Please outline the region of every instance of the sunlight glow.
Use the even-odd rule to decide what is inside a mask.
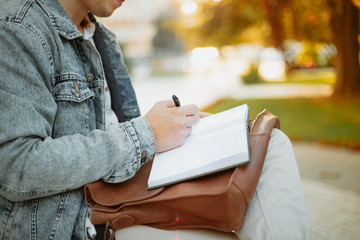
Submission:
[[[192,66],[196,69],[203,71],[207,70],[212,60],[215,60],[219,55],[219,54],[218,50],[214,47],[210,47],[200,48],[200,47],[192,50],[191,55],[190,61]]]
[[[233,73],[234,75],[243,76],[249,73],[250,69],[250,62],[247,60],[243,58],[237,57],[239,58],[227,58],[226,61],[227,69]]]
[[[259,66],[259,74],[264,80],[273,81],[281,81],[284,79],[285,71],[285,63],[282,61],[274,61],[264,60],[266,61],[262,61]]]
[[[184,3],[183,3],[181,7],[182,12],[185,14],[189,15],[193,14],[197,11],[198,7],[198,6],[196,2],[188,1]]]
[[[260,57],[260,61],[258,69],[258,72],[262,79],[270,81],[283,81],[285,77],[285,68],[286,68],[284,60],[282,55],[277,49],[273,48],[266,48],[261,51]]]
[[[202,58],[202,60],[206,60],[207,59],[211,60],[216,59],[219,55],[219,54],[218,50],[214,47],[208,47],[202,48],[198,47],[198,48],[193,49],[192,54],[192,56],[198,58]]]

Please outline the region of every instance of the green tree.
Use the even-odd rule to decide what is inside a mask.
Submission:
[[[227,45],[237,44],[241,42],[248,42],[261,41],[263,44],[266,37],[265,31],[258,30],[264,27],[264,14],[257,1],[251,1],[223,0],[220,2],[206,1],[202,1],[199,3],[200,13],[196,17],[196,23],[190,27],[184,27],[178,26],[179,31],[178,31],[191,47],[204,46],[216,46],[221,47]],[[189,16],[185,16],[187,19]]]
[[[351,97],[360,97],[360,80],[359,57],[359,44],[358,40],[359,32],[359,10],[352,4],[350,0],[326,0],[331,14],[330,22],[333,33],[333,41],[337,49],[336,67],[337,73],[337,81],[335,85],[333,96],[338,97],[350,96]]]
[[[162,16],[156,20],[157,32],[152,42],[155,56],[159,55],[161,56],[174,55],[179,54],[183,52],[183,44],[180,39],[174,32],[171,28],[169,22],[171,22],[174,20],[171,18],[166,16]]]
[[[333,43],[337,48],[336,65],[337,79],[333,93],[333,97],[360,97],[360,91],[359,45],[358,39],[359,29],[359,19],[358,10],[353,3],[360,0],[301,0],[222,0],[219,4],[212,1],[203,1],[201,5],[202,11],[198,19],[198,24],[184,32],[190,42],[197,45],[212,45],[221,46],[246,42],[260,42],[265,45],[270,44],[281,50],[285,50],[284,43],[286,39],[293,39],[314,42]]]
[[[307,0],[298,1],[294,0],[289,0],[278,7],[282,13],[283,26],[287,27],[286,31],[286,38],[294,38],[300,40],[305,40],[313,42],[321,42],[332,43],[336,46],[337,52],[335,66],[336,66],[337,78],[333,93],[333,97],[360,97],[360,79],[359,56],[359,44],[358,40],[359,30],[359,19],[358,10],[353,4],[351,0],[317,0],[319,1]],[[278,1],[280,5],[280,0],[262,0],[263,2]]]

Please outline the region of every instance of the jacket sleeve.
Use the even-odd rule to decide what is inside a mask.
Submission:
[[[152,131],[145,117],[139,117],[130,121],[113,126],[107,131],[94,130],[85,136],[80,134],[70,135],[52,139],[52,129],[57,110],[57,106],[51,93],[51,87],[53,76],[53,61],[44,40],[39,32],[27,25],[16,24],[0,20],[0,85],[0,194],[11,201],[21,201],[50,195],[72,190],[99,179],[114,183],[124,181],[132,177],[142,164],[153,156],[155,149],[155,143]]]

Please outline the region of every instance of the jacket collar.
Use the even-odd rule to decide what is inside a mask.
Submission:
[[[51,20],[51,22],[54,27],[58,32],[60,35],[69,40],[74,39],[80,37],[82,37],[82,35],[79,31],[58,0],[37,0],[37,1],[47,14]]]

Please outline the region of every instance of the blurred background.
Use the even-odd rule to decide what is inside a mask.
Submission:
[[[139,104],[143,115],[157,100],[168,99],[175,93],[183,104],[196,103],[202,110],[214,113],[245,103],[249,104],[251,119],[266,108],[280,118],[283,130],[293,142],[308,204],[315,239],[360,239],[360,119],[359,14],[360,0],[354,0],[151,0],[128,0],[111,17],[99,20],[113,31],[117,36],[138,97]]]

